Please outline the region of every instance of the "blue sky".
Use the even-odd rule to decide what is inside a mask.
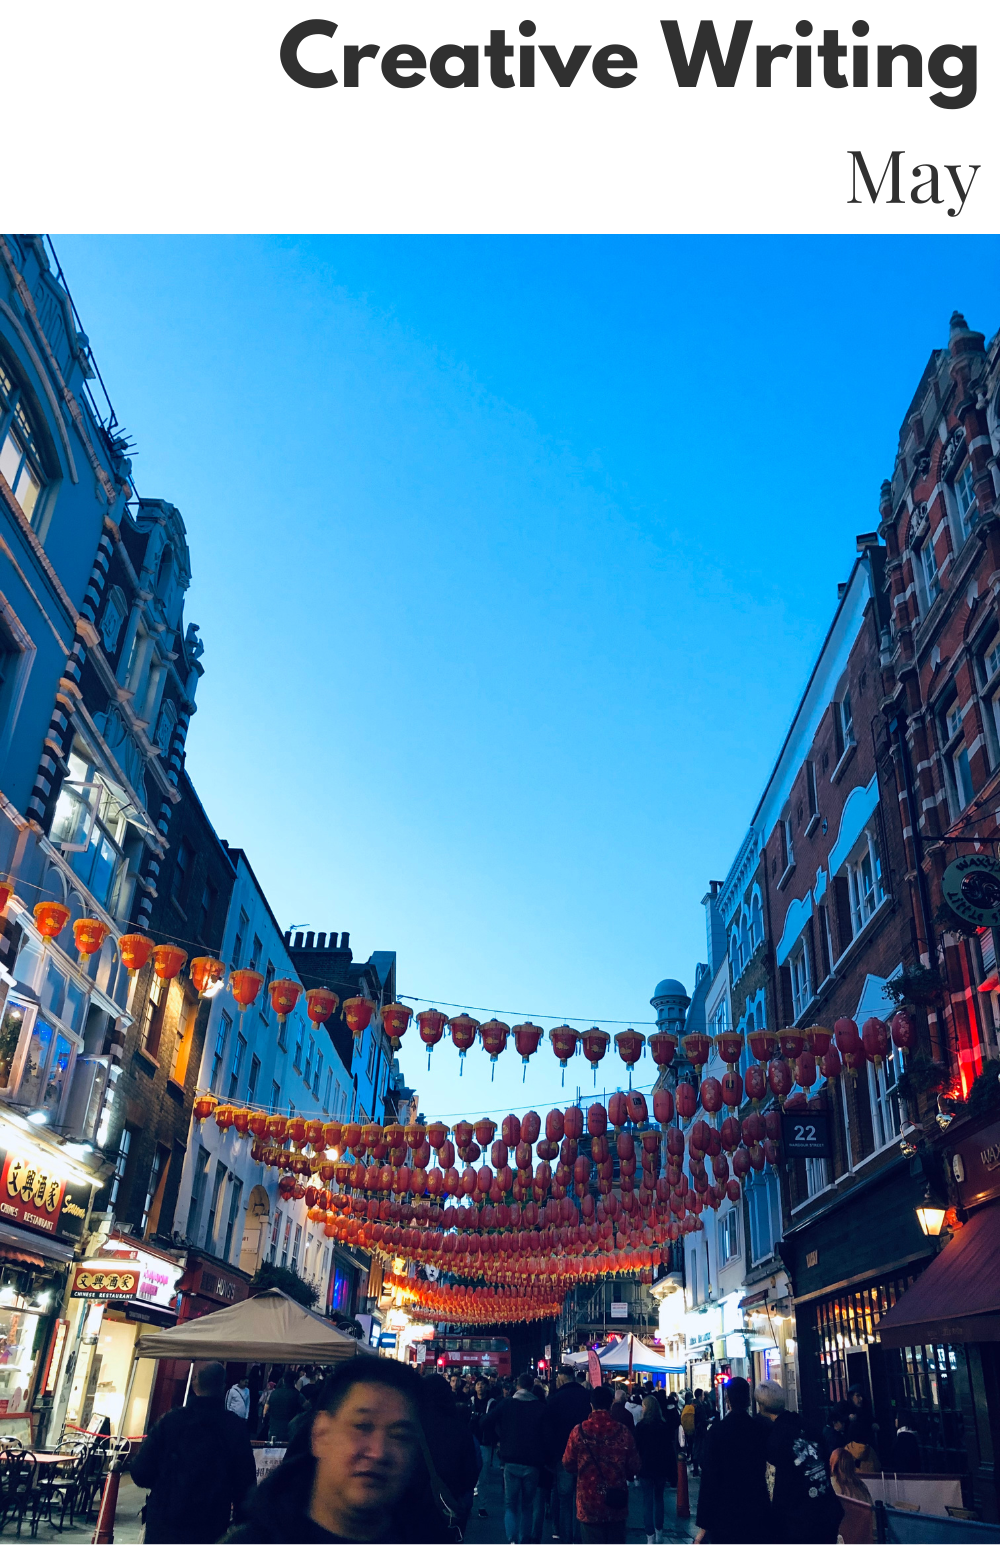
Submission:
[[[998,240],[987,238],[323,238],[55,238],[57,250],[121,422],[135,435],[138,490],[174,501],[187,522],[194,574],[186,611],[207,645],[187,764],[220,835],[246,849],[281,922],[350,930],[356,953],[395,948],[400,991],[512,1017],[564,1016],[578,1026],[650,1020],[649,994],[664,974],[690,982],[705,949],[701,895],[729,867],[853,560],[855,534],[876,527],[879,482],[892,471],[898,429],[931,348],[944,344],[954,307],[989,336],[997,327]],[[403,1063],[428,1115],[547,1105],[560,1097],[559,1070],[547,1045],[533,1061],[525,1087],[512,1047],[491,1083],[477,1048],[460,1083],[451,1045],[436,1050],[430,1078],[420,1049],[404,1042]],[[566,1094],[593,1083],[582,1059],[567,1070]]]

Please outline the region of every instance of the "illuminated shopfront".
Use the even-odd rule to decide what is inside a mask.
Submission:
[[[183,1273],[183,1259],[158,1252],[126,1235],[112,1235],[99,1254],[75,1266],[70,1293],[70,1336],[79,1349],[66,1411],[66,1422],[81,1428],[92,1428],[99,1419],[106,1419],[112,1436],[139,1436],[145,1431],[156,1364],[148,1359],[135,1360],[134,1350],[138,1336],[150,1326],[165,1327],[176,1323],[177,1287]]]

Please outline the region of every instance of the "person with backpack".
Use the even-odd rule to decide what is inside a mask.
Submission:
[[[225,1409],[226,1385],[224,1364],[215,1361],[202,1367],[194,1377],[194,1394],[186,1405],[167,1412],[151,1429],[129,1466],[134,1485],[150,1492],[145,1505],[145,1538],[149,1545],[208,1545],[225,1534],[234,1518],[239,1522],[256,1488],[256,1468],[247,1420]]]
[[[592,1415],[572,1430],[563,1457],[563,1466],[577,1477],[577,1515],[584,1545],[601,1545],[625,1541],[629,1501],[628,1483],[639,1475],[640,1461],[630,1418],[628,1427],[611,1418],[612,1393],[609,1387],[602,1385],[590,1391]]]
[[[792,1542],[796,1545],[826,1545],[837,1540],[843,1509],[832,1487],[825,1463],[816,1444],[804,1437],[799,1416],[785,1409],[785,1394],[781,1385],[771,1380],[758,1383],[754,1393],[759,1412],[773,1425],[767,1436],[766,1479],[771,1502],[771,1531],[767,1538],[777,1544]]]

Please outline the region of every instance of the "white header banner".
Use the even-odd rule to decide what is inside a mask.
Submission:
[[[997,228],[996,113],[1000,8],[978,1],[958,8],[926,3],[821,7],[623,4],[434,0],[267,0],[175,0],[169,7],[118,0],[53,0],[4,10],[3,90],[9,137],[3,198],[7,228],[123,232],[991,232]]]

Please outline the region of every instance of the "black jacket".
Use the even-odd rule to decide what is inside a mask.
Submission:
[[[225,1410],[223,1398],[194,1396],[186,1406],[167,1412],[155,1425],[131,1461],[130,1472],[135,1485],[150,1492],[146,1505],[146,1540],[152,1545],[206,1545],[219,1539],[229,1527],[234,1513],[239,1520],[256,1484],[256,1469],[247,1421]]]
[[[592,1409],[587,1391],[580,1385],[574,1382],[556,1389],[546,1400],[544,1408],[546,1439],[546,1462],[553,1467],[560,1464],[572,1429],[588,1418]]]
[[[312,1521],[309,1512],[316,1462],[310,1454],[290,1461],[286,1460],[263,1481],[257,1490],[246,1521],[232,1529],[224,1538],[233,1545],[312,1545],[339,1539]],[[448,1538],[447,1524],[434,1506],[423,1472],[398,1505],[384,1539],[402,1545],[433,1545]]]
[[[843,1509],[831,1485],[825,1464],[816,1445],[803,1437],[800,1418],[795,1412],[781,1411],[771,1425],[766,1454],[767,1464],[773,1468],[773,1483],[770,1539],[776,1542],[794,1542],[798,1545],[819,1545],[837,1540]]]
[[[766,1478],[766,1454],[769,1432],[746,1412],[730,1411],[723,1420],[714,1422],[706,1434],[697,1512],[697,1526],[706,1530],[713,1544],[741,1545],[772,1540],[770,1506]]]
[[[649,1419],[644,1416],[635,1424],[634,1435],[641,1462],[640,1478],[661,1483],[673,1478],[676,1471],[676,1458],[673,1432],[664,1420]]]
[[[502,1464],[519,1464],[540,1467],[545,1463],[545,1407],[537,1398],[523,1399],[512,1396],[490,1411],[485,1421],[486,1441],[490,1443],[492,1434],[496,1435]]]

